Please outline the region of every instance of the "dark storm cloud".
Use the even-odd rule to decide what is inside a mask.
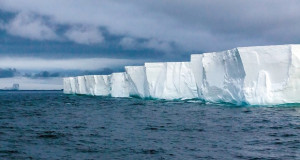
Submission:
[[[294,0],[162,0],[63,0],[49,0],[45,1],[37,0],[0,0],[0,68],[16,68],[21,74],[30,73],[28,78],[21,77],[20,81],[28,81],[27,88],[35,89],[41,87],[36,85],[36,81],[40,81],[44,84],[49,84],[50,80],[57,79],[53,88],[59,88],[56,84],[61,84],[61,78],[56,76],[71,76],[93,74],[107,74],[117,71],[124,71],[124,65],[141,65],[148,61],[188,61],[191,53],[199,53],[229,49],[242,46],[300,43],[300,0]],[[18,74],[12,69],[0,69],[0,77],[10,77]],[[50,88],[46,85],[40,88]],[[1,78],[4,80],[11,81],[6,78]]]
[[[42,71],[38,73],[27,73],[23,74],[18,71],[17,69],[13,68],[8,68],[6,69],[0,68],[0,78],[10,78],[18,76],[19,77],[36,78],[50,78],[59,77],[63,75],[64,73],[55,72],[43,71]]]
[[[136,57],[147,55],[146,57],[151,57],[160,58],[165,56],[171,58],[192,52],[211,51],[228,49],[239,46],[261,45],[295,43],[300,43],[300,1],[296,0],[263,0],[265,1],[257,0],[190,0],[185,1],[177,0],[154,0],[150,1],[142,0],[133,0],[129,1],[117,0],[64,1],[54,0],[43,1],[37,0],[19,0],[18,2],[9,0],[0,0],[0,9],[4,12],[13,13],[14,16],[2,22],[0,27],[6,34],[17,37],[21,37],[33,41],[31,48],[25,48],[29,51],[36,50],[35,46],[41,49],[41,53],[45,51],[39,41],[47,41],[46,51],[56,48],[56,53],[60,52],[64,53],[69,52],[82,54],[87,52],[97,56]],[[3,51],[11,51],[9,48]],[[60,30],[61,25],[64,29]],[[69,50],[65,48],[74,48]]]
[[[90,71],[85,71],[80,73],[79,75],[108,75],[114,72],[119,71],[119,70],[108,68],[103,68],[105,69]],[[125,69],[121,70],[121,71],[125,71],[123,70]]]
[[[41,71],[41,72],[33,74],[26,73],[24,76],[24,77],[33,78],[49,78],[60,77],[61,75],[61,73],[57,72],[51,73],[53,72],[45,71]]]
[[[114,72],[123,72],[124,70],[125,69],[117,68],[102,68],[104,69],[92,70],[84,70],[86,71],[79,70],[65,71],[55,72],[47,71],[43,71],[36,73],[26,73],[21,76],[34,79],[45,78],[49,78],[64,77],[75,76],[92,75],[108,75]]]
[[[13,77],[19,74],[19,73],[15,68],[11,68],[5,69],[0,68],[0,78],[6,78]]]
[[[291,1],[277,0],[279,1],[267,0],[262,1],[258,0],[245,1],[235,0],[218,1],[216,0],[200,0],[202,1],[191,0],[183,2],[176,0],[171,3],[164,1],[160,3],[153,3],[149,2],[145,4],[151,8],[157,8],[159,12],[164,13],[175,19],[188,29],[195,30],[201,30],[205,32],[209,35],[203,44],[199,44],[199,46],[206,45],[202,48],[207,48],[207,50],[222,49],[231,48],[237,46],[274,44],[291,43],[299,43],[300,27],[300,10],[299,12],[300,1],[293,0]]]

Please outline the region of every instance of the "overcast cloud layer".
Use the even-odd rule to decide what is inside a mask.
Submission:
[[[50,59],[26,58],[14,58],[2,57],[0,60],[0,68],[19,68],[23,70],[37,70],[35,69],[42,70],[56,71],[59,70],[94,70],[107,68],[107,66],[111,67],[112,68],[121,67],[127,64],[143,64],[141,61],[124,59],[101,58],[95,58],[73,59]]]
[[[183,0],[103,0],[49,0],[45,1],[37,0],[0,0],[0,67],[6,75],[15,68],[19,71],[26,70],[46,71],[57,70],[98,70],[117,67],[121,68],[125,65],[131,65],[142,64],[146,61],[187,61],[191,53],[198,53],[223,50],[244,46],[300,43],[300,0]]]
[[[158,50],[169,51],[175,46],[184,51],[189,50],[209,51],[227,49],[238,46],[292,43],[299,43],[300,38],[300,1],[296,0],[263,0],[247,0],[243,1],[237,0],[189,0],[185,1],[177,0],[167,0],[163,1],[157,0],[148,1],[140,0],[132,0],[128,1],[118,0],[66,0],[62,1],[58,0],[49,0],[45,1],[35,0],[0,0],[0,8],[5,11],[16,13],[16,16],[7,23],[2,25],[2,29],[13,35],[35,40],[51,40],[68,39],[80,44],[99,44],[106,41],[101,32],[101,27],[107,30],[109,34],[124,37],[120,41],[120,45],[126,48],[135,47],[144,47],[153,48]],[[66,25],[75,26],[63,33],[58,33],[57,25]],[[139,44],[138,39],[143,39],[146,41]],[[128,43],[129,38],[134,44]]]

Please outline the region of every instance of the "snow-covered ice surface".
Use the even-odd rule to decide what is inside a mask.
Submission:
[[[80,94],[119,97],[126,97],[135,96],[143,98],[171,99],[198,99],[214,103],[224,102],[229,103],[239,104],[261,105],[295,103],[300,103],[300,45],[278,45],[276,46],[240,47],[225,51],[199,54],[191,54],[191,62],[173,62],[147,63],[143,66],[125,66],[125,72],[106,75],[83,76],[64,78],[64,93],[69,94]]]

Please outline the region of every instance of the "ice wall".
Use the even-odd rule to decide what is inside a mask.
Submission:
[[[198,98],[203,100],[205,99],[203,93],[202,89],[204,88],[203,83],[203,73],[204,75],[203,69],[204,71],[203,64],[203,54],[192,54],[191,57],[191,68],[194,75],[196,85],[197,89]]]
[[[71,77],[65,77],[67,78],[63,78],[63,87],[64,85],[63,92],[66,94],[73,94],[71,86],[71,81],[70,83]]]
[[[146,98],[150,96],[149,91],[147,79],[146,75],[145,66],[125,66],[125,69],[127,76],[129,88],[129,92],[130,96],[135,96],[143,98]]]
[[[114,97],[129,97],[129,86],[127,76],[125,72],[120,72],[122,73],[113,73],[111,76],[111,96]]]
[[[112,76],[108,75],[94,75],[95,82],[94,91],[94,95],[99,96],[106,96],[110,95],[111,91],[110,86],[110,77]]]
[[[246,75],[245,77],[243,89],[246,100],[249,104],[272,104],[295,103],[299,103],[300,99],[299,80],[300,80],[299,73],[299,67],[300,45],[279,45],[277,46],[244,47],[238,48],[238,52],[239,52]]]
[[[195,76],[199,98],[211,102],[227,102],[239,104],[245,103],[254,105],[269,104],[300,103],[300,88],[299,84],[300,76],[299,66],[300,58],[300,45],[279,45],[276,46],[243,47],[225,51],[200,54],[195,54],[191,56],[192,70]]]
[[[153,98],[163,98],[164,82],[166,75],[166,70],[165,72],[166,67],[166,63],[145,63],[145,70],[149,92],[149,96],[150,96]]]
[[[167,62],[165,63],[145,63],[146,74],[150,97],[154,98],[169,99],[190,99],[197,98],[197,89],[195,80],[194,75],[191,69],[191,62]]]
[[[69,77],[63,78],[64,88],[64,93],[67,94],[78,94],[91,95],[104,96],[108,96],[110,93],[110,86],[109,77],[111,76],[105,75],[86,75],[88,76]]]
[[[88,91],[86,85],[86,81],[85,76],[78,76],[77,79],[78,91],[77,89],[76,94],[88,95]]]
[[[198,97],[203,100],[213,102],[243,103],[245,101],[243,91],[243,87],[242,89],[245,74],[241,60],[237,50],[233,49],[228,51],[207,53],[196,55],[191,55],[192,70],[195,75],[195,77],[198,93]]]
[[[94,75],[86,75],[88,76],[84,76],[85,80],[85,84],[87,95],[95,95],[95,84],[96,84],[95,80],[94,76],[95,77]]]
[[[276,46],[242,47],[224,51],[199,54],[191,54],[191,62],[173,62],[147,63],[143,66],[125,66],[125,72],[108,75],[99,75],[83,76],[64,78],[64,93],[69,94],[82,94],[102,96],[123,97],[135,96],[143,98],[174,99],[190,99],[197,98],[205,101],[214,102],[225,102],[237,104],[246,104],[257,105],[295,103],[300,103],[300,45],[280,45]]]

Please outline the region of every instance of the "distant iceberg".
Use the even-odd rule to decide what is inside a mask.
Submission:
[[[191,54],[191,62],[175,62],[147,63],[143,66],[126,66],[124,72],[107,75],[98,75],[71,77],[64,78],[64,94],[79,94],[101,96],[124,97],[136,97],[173,100],[174,99],[198,99],[214,103],[227,103],[257,105],[270,105],[292,103],[300,103],[300,45],[278,45],[275,46],[242,47],[220,52],[215,52],[199,54]]]

